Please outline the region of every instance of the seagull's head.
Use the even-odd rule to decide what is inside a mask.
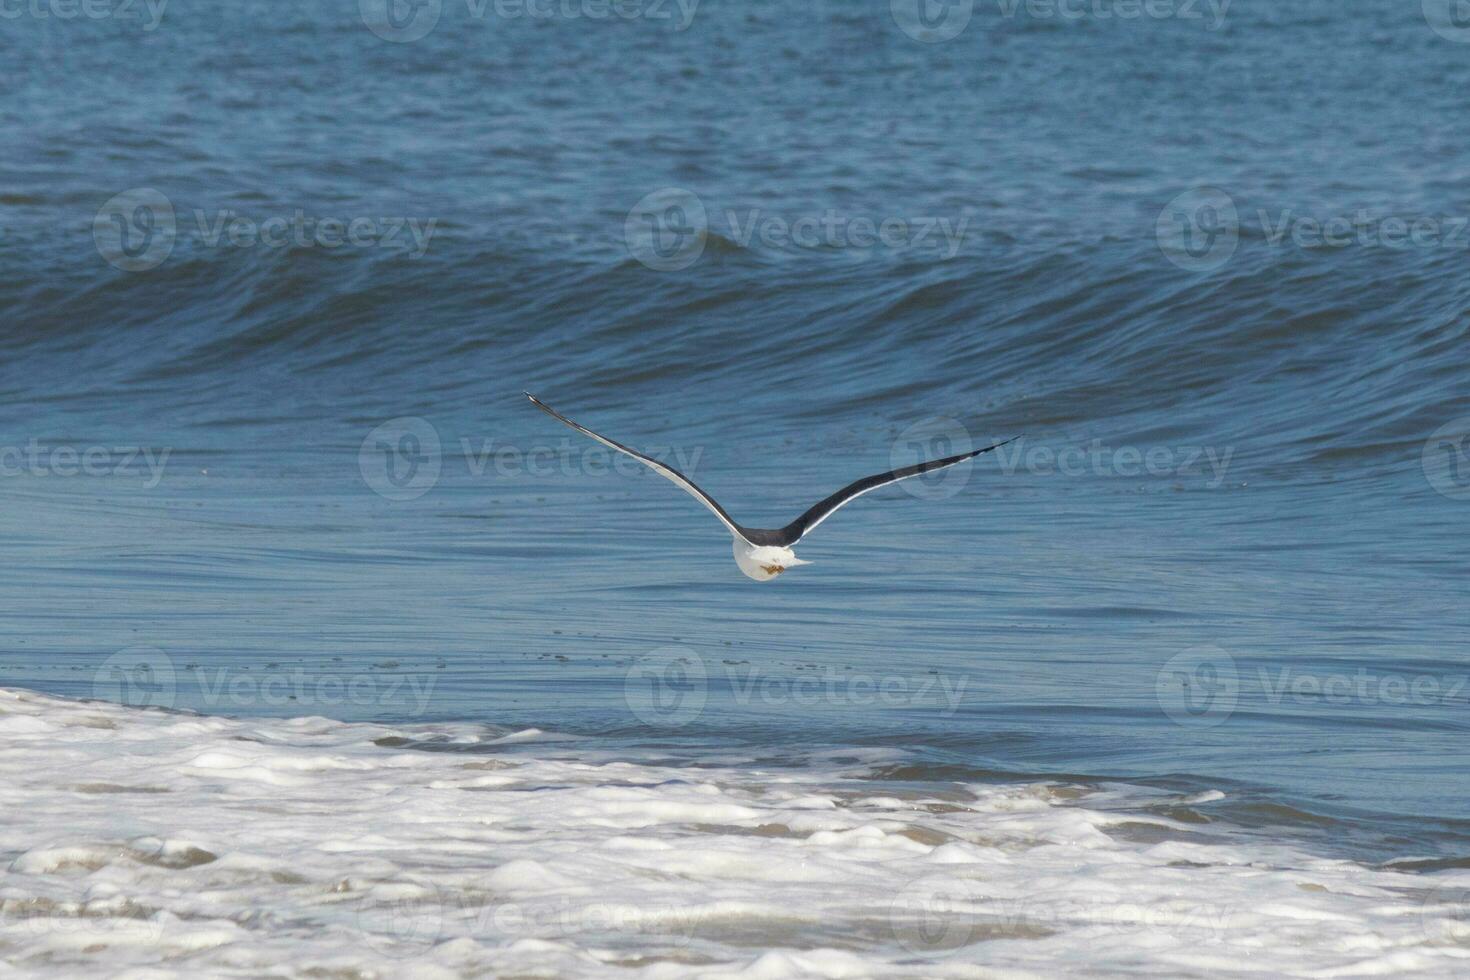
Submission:
[[[791,548],[774,546],[754,546],[744,541],[736,539],[733,546],[734,557],[743,574],[754,580],[763,582],[772,580],[792,567],[811,563],[797,558]]]

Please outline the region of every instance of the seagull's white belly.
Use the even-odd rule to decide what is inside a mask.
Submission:
[[[810,563],[797,558],[791,549],[773,546],[755,546],[738,538],[733,538],[733,552],[736,562],[743,574],[756,581],[769,581],[790,567]]]

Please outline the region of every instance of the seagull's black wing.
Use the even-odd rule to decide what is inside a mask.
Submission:
[[[1012,442],[1015,438],[985,448],[954,456],[925,462],[857,480],[816,504],[790,524],[776,532],[781,540],[769,542],[785,547],[793,545],[838,509],[860,496],[894,482],[948,467],[963,462]]]
[[[677,470],[650,457],[605,437],[562,415],[527,392],[528,399],[539,408],[561,422],[591,438],[619,452],[631,456],[683,489],[702,503],[734,534],[749,542],[748,532],[734,521],[717,501]]]

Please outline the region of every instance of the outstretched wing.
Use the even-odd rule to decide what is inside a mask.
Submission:
[[[748,541],[746,533],[710,495],[677,470],[650,457],[603,436],[562,415],[526,391],[527,398],[540,409],[566,425],[607,446],[639,461],[684,490],[704,504],[732,533]]]
[[[860,496],[895,482],[955,465],[1005,445],[1019,437],[978,450],[946,458],[925,462],[857,480],[816,504],[779,532],[783,539],[781,545],[787,547],[795,543],[825,520],[838,509]]]

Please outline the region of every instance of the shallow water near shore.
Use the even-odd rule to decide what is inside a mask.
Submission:
[[[390,726],[313,718],[236,720],[0,691],[0,793],[7,810],[0,846],[11,858],[0,878],[0,948],[35,973],[62,975],[102,955],[112,971],[134,966],[233,975],[277,970],[287,955],[294,975],[751,977],[1149,975],[1318,976],[1324,968],[1359,975],[1455,976],[1470,959],[1461,942],[1467,871],[1427,876],[1322,857],[1283,840],[1203,816],[1222,793],[1191,794],[1102,781],[988,779],[980,773],[927,773],[910,749],[865,747],[746,752],[727,747],[630,744],[471,724]]]

